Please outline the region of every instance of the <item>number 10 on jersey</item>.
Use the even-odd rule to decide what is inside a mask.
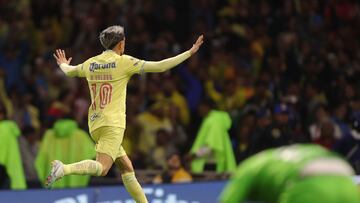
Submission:
[[[106,105],[110,103],[111,102],[112,92],[112,85],[108,83],[97,84],[95,83],[93,84],[91,84],[92,98],[92,102],[91,106],[92,110],[96,110],[97,106],[97,102],[96,100],[98,97],[100,101],[99,102],[100,109],[104,109]],[[97,90],[97,88],[100,84],[99,90]],[[97,96],[97,93],[99,93],[99,96]]]

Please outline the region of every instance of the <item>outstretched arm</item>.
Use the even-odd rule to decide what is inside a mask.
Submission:
[[[67,76],[74,77],[79,75],[78,71],[81,67],[82,64],[80,64],[76,66],[69,65],[72,59],[72,57],[71,57],[68,59],[66,59],[65,51],[57,48],[56,53],[53,54],[53,55],[57,62],[57,63],[61,69]]]
[[[176,56],[160,61],[154,62],[156,61],[148,61],[144,62],[143,67],[143,72],[163,72],[172,68],[176,66],[187,59],[192,55],[196,53],[202,44],[203,42],[203,35],[202,35],[198,37],[197,41],[193,44],[192,48]]]

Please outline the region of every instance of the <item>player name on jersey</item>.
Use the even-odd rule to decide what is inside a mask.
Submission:
[[[112,77],[112,75],[91,75],[90,78],[92,80],[102,80],[106,81],[114,79]]]
[[[90,63],[89,71],[90,70],[92,72],[96,71],[94,70],[105,69],[116,68],[116,66],[115,62],[108,63],[104,64],[100,64],[93,62],[94,63]]]

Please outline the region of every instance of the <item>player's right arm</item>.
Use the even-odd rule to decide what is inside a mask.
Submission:
[[[71,59],[72,61],[72,57],[71,56],[68,60],[66,57],[65,52],[64,50],[57,49],[55,54],[53,54],[54,58],[56,59],[57,63],[61,69],[67,76],[74,77],[81,77],[82,74],[81,73],[82,64],[81,64],[74,66],[70,65]]]

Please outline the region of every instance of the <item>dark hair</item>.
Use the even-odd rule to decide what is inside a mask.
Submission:
[[[100,41],[102,45],[105,49],[113,49],[120,41],[124,40],[125,35],[124,34],[124,29],[122,26],[114,25],[116,26],[111,26],[102,31],[99,36]]]

